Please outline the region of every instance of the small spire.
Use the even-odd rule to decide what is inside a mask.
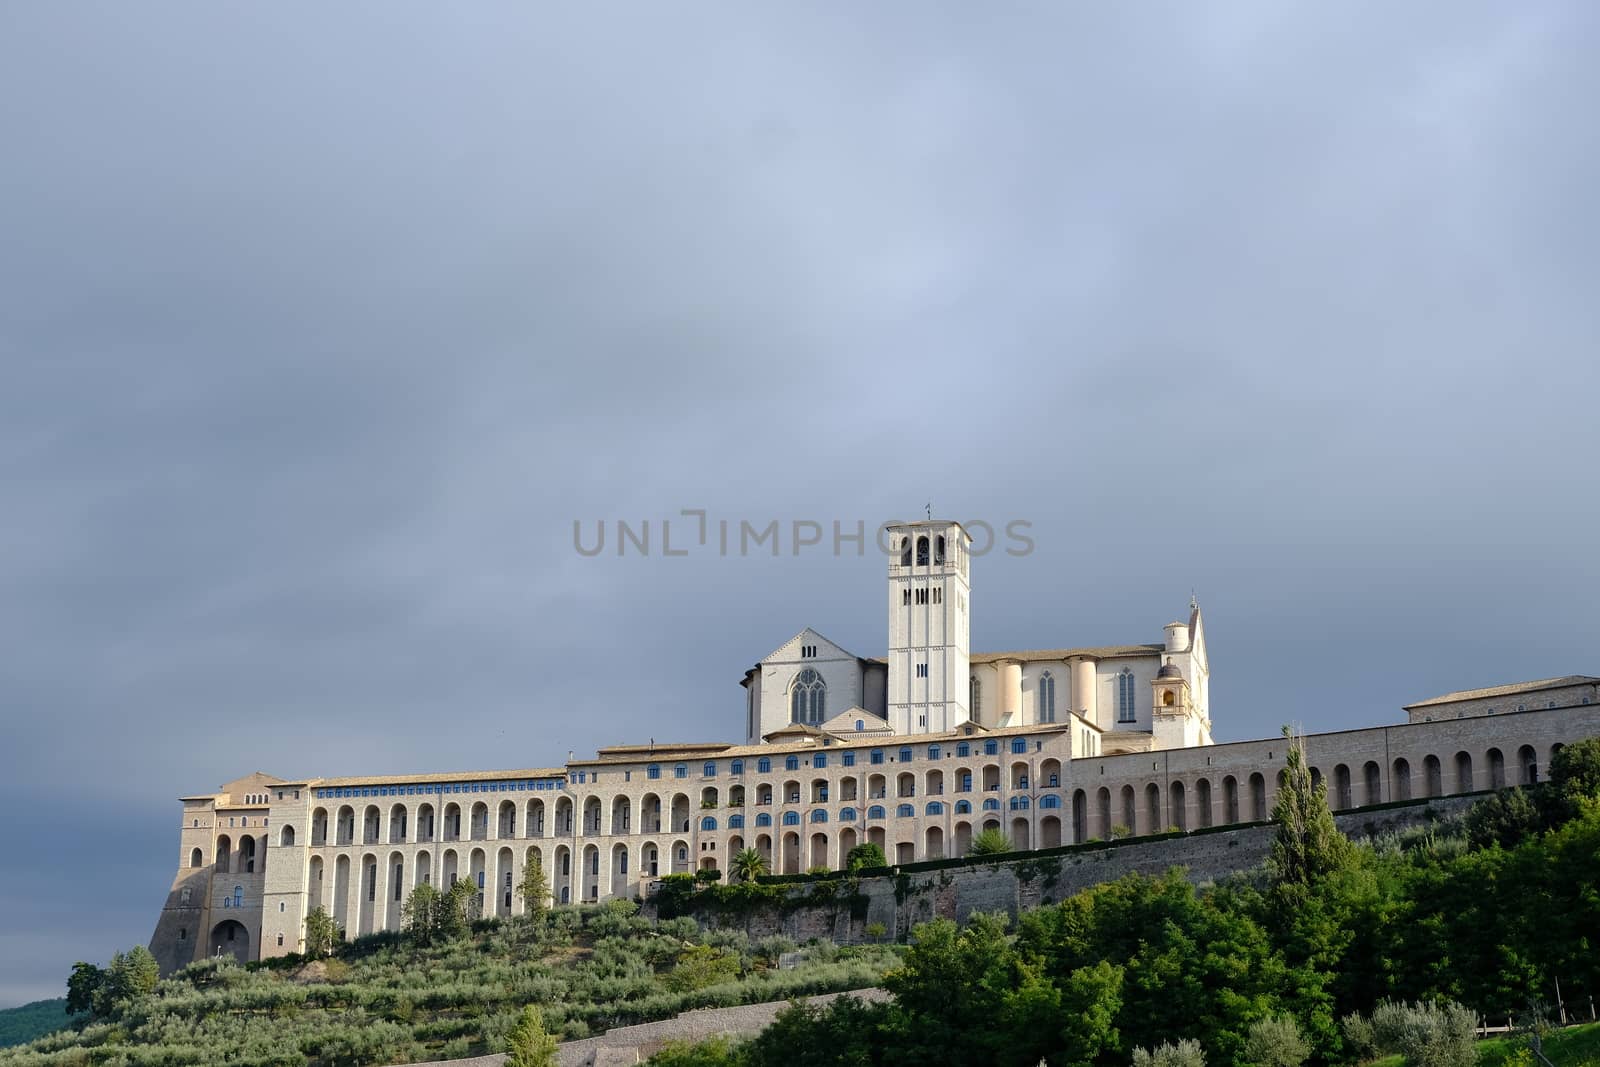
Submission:
[[[925,505],[925,509],[928,520],[932,521],[931,520],[931,501]]]

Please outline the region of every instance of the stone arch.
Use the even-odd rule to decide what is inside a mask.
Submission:
[[[924,859],[935,859],[944,857],[944,832],[942,827],[936,825],[927,827],[924,836]]]
[[[497,809],[497,837],[502,840],[516,838],[516,830],[517,804],[513,799],[507,798],[502,800]]]
[[[1088,826],[1087,796],[1084,790],[1079,789],[1074,791],[1072,802],[1073,843],[1081,843],[1089,837]]]
[[[1059,788],[1061,784],[1061,766],[1060,761],[1054,758],[1048,758],[1041,762],[1039,772],[1039,788]]]
[[[381,816],[377,806],[368,804],[364,810],[362,824],[362,844],[373,844],[378,843],[379,839]]]
[[[821,867],[832,868],[829,856],[829,843],[827,835],[822,832],[813,832],[810,838],[810,843],[808,867]]]
[[[1265,780],[1262,774],[1257,772],[1250,774],[1249,783],[1251,802],[1251,817],[1253,821],[1265,821],[1268,817],[1265,786]]]
[[[1122,788],[1122,824],[1129,835],[1137,833],[1137,805],[1135,788],[1130,784],[1125,784]]]
[[[660,795],[650,792],[643,795],[640,802],[640,829],[642,833],[659,833],[662,829],[663,804]]]
[[[571,797],[563,795],[557,798],[554,811],[554,834],[559,835],[569,835],[573,832],[574,814],[574,805]]]
[[[1539,781],[1538,758],[1535,749],[1530,745],[1524,744],[1518,749],[1517,758],[1518,784],[1525,786],[1534,785]]]
[[[516,871],[515,852],[508,846],[503,846],[496,852],[495,883],[495,901],[494,914],[503,918],[513,914],[516,898]]]
[[[962,820],[955,823],[954,830],[954,854],[958,856],[965,856],[970,850],[973,833],[971,822]]]
[[[552,870],[550,876],[553,900],[560,904],[568,904],[572,902],[572,863],[570,846],[564,843],[556,846],[554,850]]]
[[[489,815],[488,805],[481,800],[473,803],[470,810],[470,831],[472,840],[479,841],[488,839]]]
[[[243,924],[233,919],[226,919],[214,926],[208,941],[208,955],[215,957],[230,956],[241,963],[249,962],[251,958],[249,940],[249,932]]]
[[[359,921],[358,935],[371,934],[375,928],[375,918],[378,908],[379,892],[378,888],[379,878],[378,858],[371,853],[364,853],[361,858],[358,910]]]
[[[1111,793],[1109,787],[1101,786],[1097,792],[1098,834],[1102,839],[1109,840],[1111,836],[1111,828],[1113,824]]]
[[[1380,765],[1375,761],[1367,761],[1364,767],[1364,780],[1365,788],[1363,804],[1372,805],[1382,803],[1382,777]]]
[[[342,805],[337,811],[335,843],[340,846],[346,846],[354,843],[355,829],[355,813],[353,807],[349,805]]]
[[[401,803],[392,804],[389,814],[389,825],[388,844],[403,844],[407,842],[411,828],[409,824],[409,816],[408,809]]]
[[[690,867],[689,842],[683,839],[679,839],[673,842],[671,857],[672,868],[674,873],[689,873]]]
[[[592,795],[583,800],[583,817],[581,833],[585,836],[600,836],[603,831],[602,817],[603,807],[600,797]]]
[[[629,850],[626,844],[619,842],[613,844],[609,861],[610,875],[610,885],[609,892],[612,897],[625,898],[634,896],[630,889],[630,881]]]
[[[783,833],[781,840],[781,873],[792,874],[801,872],[801,858],[799,834],[793,830]]]
[[[428,850],[420,850],[416,855],[413,866],[412,886],[419,886],[425,884],[432,885],[432,871],[431,856]]]
[[[1197,820],[1199,827],[1206,828],[1213,826],[1214,820],[1212,789],[1209,779],[1203,777],[1196,780],[1196,798]]]
[[[690,813],[689,797],[683,793],[677,793],[672,797],[671,808],[672,832],[685,833],[689,831]]]
[[[1164,828],[1162,820],[1162,809],[1159,785],[1151,781],[1145,786],[1144,823],[1144,832],[1152,834],[1161,832]],[[1135,827],[1136,833],[1139,827]]]
[[[1503,789],[1507,786],[1503,753],[1496,747],[1491,747],[1487,754],[1489,769],[1489,786],[1493,789]]]
[[[323,896],[324,884],[324,859],[320,856],[312,856],[309,862],[307,886],[308,910],[313,910],[324,906]]]
[[[1393,799],[1397,801],[1407,801],[1411,799],[1412,791],[1411,770],[1409,762],[1403,757],[1398,757],[1393,761],[1391,770]]]
[[[1472,756],[1467,751],[1458,751],[1455,758],[1456,791],[1460,793],[1469,793],[1474,791],[1474,777]]]
[[[406,894],[405,856],[398,851],[391,851],[386,861],[385,876],[389,883],[385,895],[386,901],[383,928],[389,930],[399,930],[402,925],[402,910]]]
[[[1437,755],[1429,754],[1424,759],[1423,771],[1424,789],[1426,797],[1438,797],[1443,795],[1442,774],[1442,765]]]
[[[434,805],[430,802],[425,802],[418,807],[415,838],[420,843],[429,843],[435,840],[436,830],[436,817]]]
[[[192,868],[200,868],[203,864],[203,852],[201,848],[195,847],[190,854],[190,861],[189,866]]]
[[[1053,848],[1062,845],[1061,837],[1062,835],[1061,820],[1057,815],[1047,815],[1041,817],[1039,821],[1038,834],[1039,838],[1037,848]]]
[[[1334,810],[1344,810],[1353,807],[1351,775],[1348,765],[1341,763],[1336,765],[1334,772],[1334,800],[1332,806]]]
[[[534,798],[527,801],[524,814],[524,837],[545,837],[546,823],[546,804],[542,798]]]
[[[230,873],[232,858],[232,845],[231,838],[227,835],[222,835],[217,838],[216,845],[216,857],[214,866],[216,873]]]
[[[290,848],[294,846],[296,837],[293,825],[286,825],[280,829],[280,847]]]
[[[1174,780],[1169,787],[1168,807],[1169,813],[1169,825],[1174,826],[1181,830],[1188,830],[1188,823],[1185,786],[1181,780]]]
[[[351,884],[351,859],[346,853],[336,857],[333,883],[332,908],[333,917],[340,928],[346,931],[346,939],[350,938],[353,934],[349,920],[349,907]]]
[[[319,807],[312,812],[311,833],[311,839],[310,844],[314,847],[320,847],[327,844],[328,828],[328,813],[325,808]]]
[[[457,802],[452,801],[445,804],[442,814],[441,841],[461,841],[461,808]]]
[[[1013,849],[1017,851],[1025,851],[1031,848],[1029,821],[1027,817],[1018,815],[1012,819],[1010,834]]]
[[[619,836],[626,836],[632,834],[632,800],[628,795],[622,794],[614,797],[611,808],[611,834]]]

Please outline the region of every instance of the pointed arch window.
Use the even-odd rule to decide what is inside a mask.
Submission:
[[[981,705],[981,690],[978,677],[972,676],[969,683],[969,709],[970,717],[976,720],[979,716]]]
[[[1118,723],[1131,723],[1136,721],[1134,690],[1134,676],[1131,668],[1124,668],[1118,676]]]
[[[807,668],[798,673],[791,688],[791,722],[815,725],[822,723],[825,716],[825,683],[819,673],[813,669]]]
[[[1055,708],[1055,680],[1050,671],[1046,670],[1040,676],[1037,688],[1037,720],[1042,723],[1052,723],[1056,721]]]

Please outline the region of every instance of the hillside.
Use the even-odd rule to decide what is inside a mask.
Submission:
[[[797,946],[779,937],[753,943],[742,934],[702,930],[689,918],[654,922],[639,917],[631,902],[557,910],[540,920],[480,921],[468,936],[423,946],[402,935],[380,935],[360,940],[330,959],[241,966],[229,961],[205,960],[159,983],[150,995],[120,1005],[105,1020],[19,1048],[0,1051],[0,1065],[78,1064],[94,1049],[94,1062],[116,1065],[222,1063],[268,1067],[329,1067],[455,1058],[499,1049],[524,1005],[541,1004],[549,1031],[571,1039],[616,1026],[664,1018],[693,1008],[781,1000],[791,996],[873,986],[899,958],[892,947],[837,948],[826,944],[799,950],[794,966],[778,969],[779,955],[797,952]]]
[[[65,1012],[65,997],[38,1001],[10,1009],[0,1010],[0,1047],[12,1046],[25,1043],[67,1026],[72,1021]]]

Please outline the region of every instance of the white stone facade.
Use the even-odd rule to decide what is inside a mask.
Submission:
[[[964,853],[972,835],[1000,828],[1022,849],[1267,818],[1285,756],[1283,738],[1213,745],[1209,717],[1209,666],[1199,609],[1166,627],[1160,644],[986,654],[967,653],[964,624],[895,614],[910,606],[968,611],[967,562],[955,524],[908,524],[893,533],[913,539],[912,563],[891,562],[888,662],[859,658],[806,629],[745,674],[747,743],[613,747],[557,768],[286,781],[257,773],[183,801],[178,868],[150,946],[166,972],[217,952],[253,959],[298,951],[306,913],[320,905],[336,917],[350,937],[401,926],[401,902],[416,884],[473,880],[485,915],[516,915],[523,907],[514,890],[529,862],[545,868],[555,903],[643,896],[661,875],[729,866],[746,846],[762,852],[775,874],[838,866],[856,843],[877,842],[893,864]],[[1536,781],[1556,748],[1600,733],[1597,679],[1578,677],[1457,695],[1408,707],[1410,723],[1307,736],[1309,759],[1338,809]],[[915,537],[945,535],[945,562],[918,567]],[[1526,710],[1467,711],[1512,700]],[[808,688],[800,705],[794,699],[796,679]],[[931,663],[924,688],[915,664]]]

